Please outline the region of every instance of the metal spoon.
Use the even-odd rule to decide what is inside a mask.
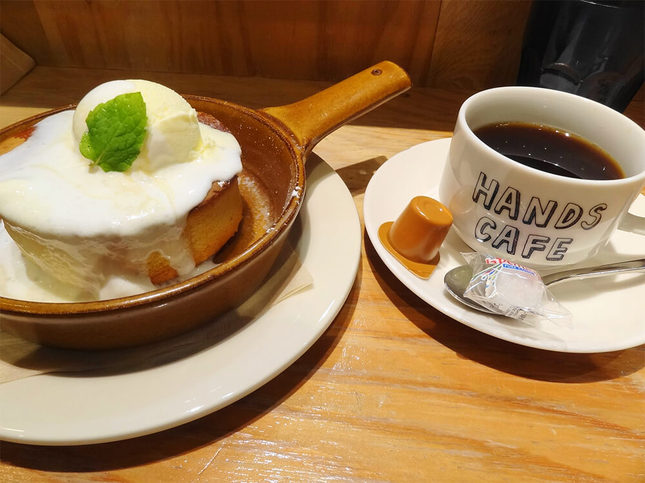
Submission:
[[[645,258],[620,262],[593,267],[578,268],[555,273],[542,277],[543,283],[548,286],[565,281],[580,278],[588,278],[614,274],[624,272],[645,270]],[[456,299],[465,305],[479,311],[491,314],[495,313],[473,301],[466,298],[464,293],[473,275],[471,266],[467,265],[462,265],[448,271],[444,277],[444,281],[447,291]]]

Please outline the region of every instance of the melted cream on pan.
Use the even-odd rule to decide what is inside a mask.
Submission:
[[[196,136],[190,126],[193,114],[183,111],[165,100],[164,93],[155,87],[145,100],[147,104],[166,103],[153,116],[148,112],[149,123],[153,123],[141,155],[127,172],[105,172],[94,166],[80,154],[78,147],[79,130],[74,111],[66,111],[50,116],[39,123],[27,141],[0,157],[0,216],[5,222],[0,228],[0,296],[43,301],[77,301],[126,295],[152,289],[150,282],[132,274],[141,273],[150,252],[158,250],[170,259],[174,268],[182,275],[194,270],[194,262],[181,236],[188,212],[202,201],[215,181],[228,180],[241,171],[240,146],[231,134],[216,130],[195,121]],[[91,102],[78,105],[88,111],[105,97],[142,89],[135,81],[115,81],[102,95],[88,93]],[[31,280],[37,285],[18,297],[16,285],[29,285]]]

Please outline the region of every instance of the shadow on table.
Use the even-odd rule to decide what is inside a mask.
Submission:
[[[455,321],[427,304],[413,293],[391,273],[380,259],[367,236],[365,236],[365,244],[368,259],[375,277],[388,298],[393,302],[406,317],[432,338],[456,352],[459,356],[507,373],[530,379],[562,383],[582,383],[609,380],[636,372],[645,366],[645,357],[642,347],[613,352],[593,354],[561,353],[526,347],[490,336]]]

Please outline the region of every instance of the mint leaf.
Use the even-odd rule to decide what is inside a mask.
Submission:
[[[140,92],[119,95],[104,103],[98,105],[87,115],[86,122],[88,130],[82,137],[79,146],[79,150],[83,156],[93,161],[105,171],[126,171],[132,164],[139,154],[145,138],[147,119],[145,102]]]

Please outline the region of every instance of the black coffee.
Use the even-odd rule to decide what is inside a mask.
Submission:
[[[620,179],[626,177],[620,165],[607,153],[599,147],[575,135],[547,126],[533,124],[512,122],[504,123],[490,124],[474,130],[476,136],[493,149],[517,162],[536,169],[558,175],[580,179],[603,180]]]

